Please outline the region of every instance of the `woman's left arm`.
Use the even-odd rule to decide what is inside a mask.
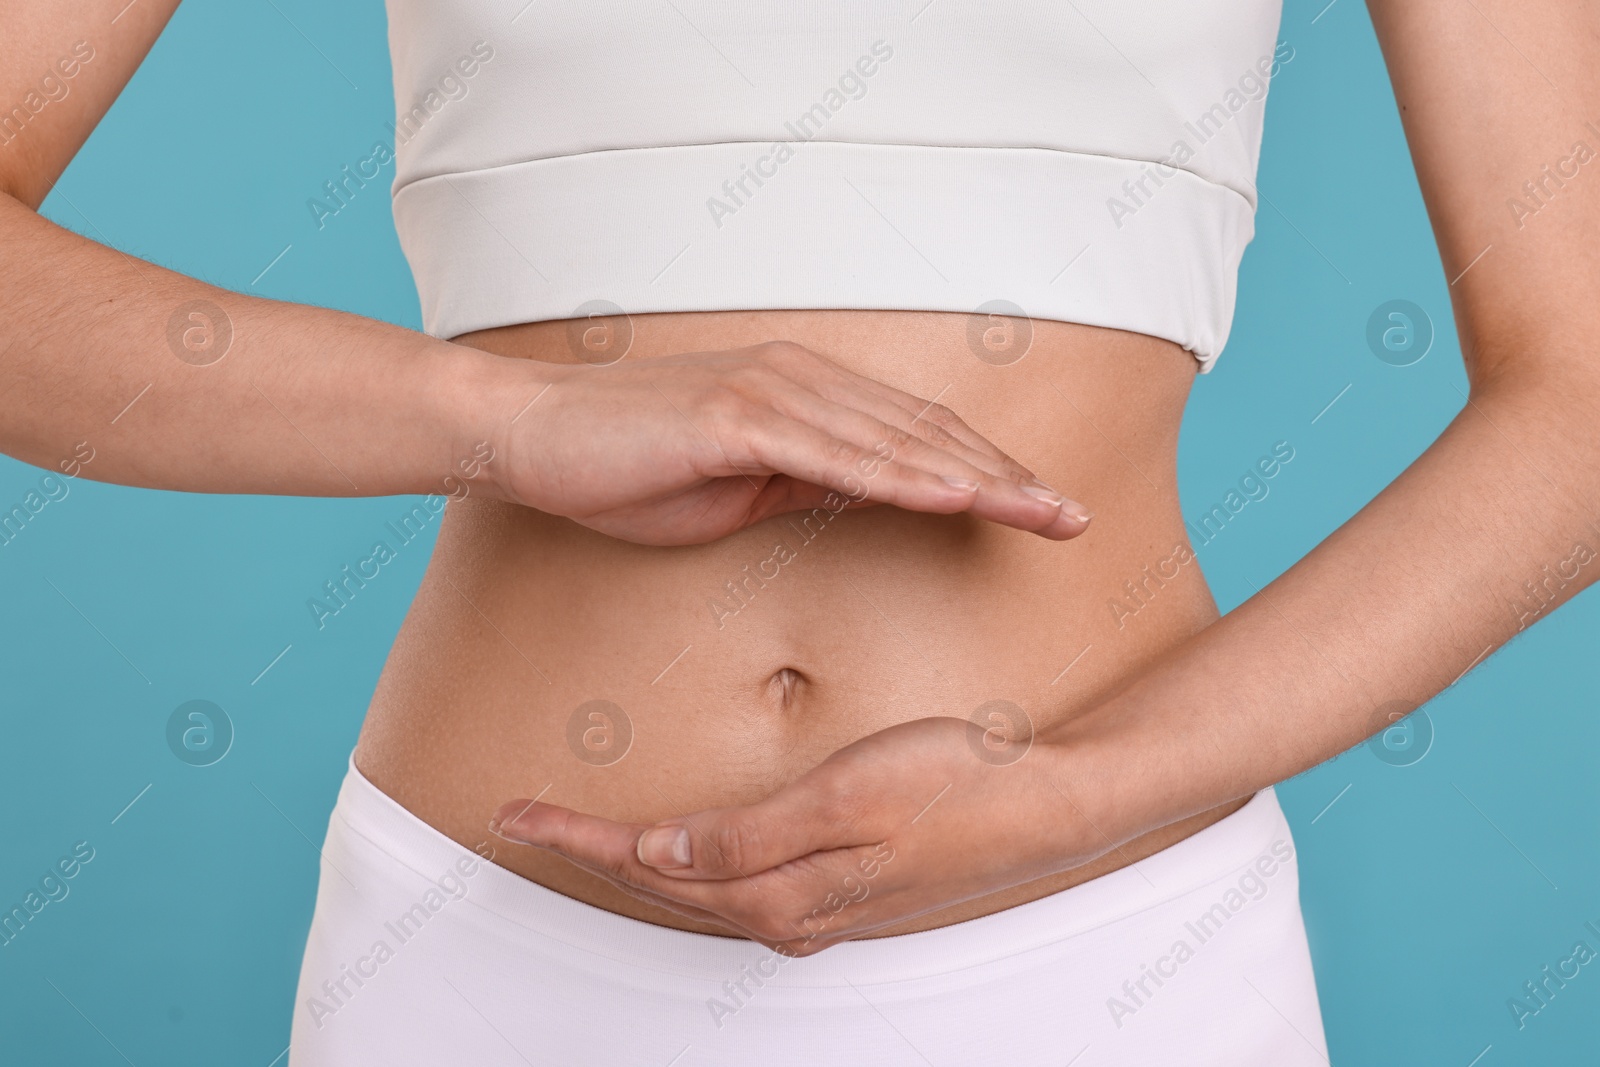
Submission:
[[[646,899],[800,954],[951,904],[1078,865],[1150,831],[1257,791],[1341,752],[1444,689],[1509,638],[1600,577],[1600,34],[1600,13],[1579,0],[1368,0],[1450,286],[1470,387],[1466,404],[1434,444],[1370,503],[1283,575],[1089,711],[1044,736],[1016,763],[986,757],[981,730],[959,719],[921,719],[863,738],[760,804],[674,818],[653,828],[616,824],[549,805],[506,804],[494,824],[503,835],[558,851]]]

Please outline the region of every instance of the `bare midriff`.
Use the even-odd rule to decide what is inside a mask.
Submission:
[[[610,538],[563,518],[471,495],[448,506],[432,561],[383,671],[355,754],[358,767],[379,788],[432,827],[470,848],[486,839],[489,816],[507,800],[530,796],[618,820],[642,822],[760,799],[854,740],[898,722],[929,716],[969,717],[995,700],[1021,707],[1039,732],[1083,712],[1150,661],[1218,617],[1185,532],[1175,479],[1178,429],[1197,363],[1177,344],[1143,335],[1075,324],[1034,321],[1025,354],[1026,323],[1009,340],[962,314],[882,311],[768,311],[634,315],[627,361],[788,339],[855,371],[955,409],[973,428],[1096,516],[1085,534],[1063,543],[963,516],[937,516],[881,507],[777,516],[710,545],[650,548]],[[1128,842],[1088,865],[913,919],[881,934],[928,929],[1014,906],[1104,874],[1168,846],[1237,809],[1238,801]],[[552,890],[614,912],[681,929],[719,932],[629,896],[552,853],[511,845],[496,847],[495,862]],[[579,363],[567,322],[544,322],[484,331],[455,340],[504,356]],[[1071,817],[1060,797],[1049,797],[1031,818]]]

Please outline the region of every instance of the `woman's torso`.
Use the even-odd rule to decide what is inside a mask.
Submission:
[[[709,807],[752,801],[777,789],[847,743],[896,722],[932,715],[971,717],[992,700],[1020,706],[1038,730],[1077,714],[1161,652],[1216,619],[1217,609],[1191,552],[1178,502],[1175,457],[1179,423],[1196,364],[1177,344],[1138,334],[1050,321],[991,319],[939,312],[766,311],[635,315],[626,359],[740,347],[777,338],[799,342],[853,370],[946,405],[1054,487],[1096,512],[1088,532],[1063,544],[965,517],[916,514],[885,507],[773,518],[708,546],[649,548],[607,538],[567,520],[473,496],[449,505],[432,562],[382,674],[355,757],[374,784],[439,831],[470,847],[483,840],[488,817],[504,800],[531,796],[620,820],[645,822]],[[1224,816],[1233,804],[1146,836],[1085,867],[922,917],[883,933],[939,926],[1034,899],[1134,861]],[[549,888],[612,911],[683,929],[709,929],[634,899],[558,857],[532,848],[500,848],[495,861]],[[508,356],[577,362],[570,323],[555,321],[484,331],[457,340]],[[1065,801],[1043,797],[1037,817],[1049,818]]]

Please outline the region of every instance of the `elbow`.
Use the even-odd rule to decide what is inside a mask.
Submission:
[[[0,196],[6,201],[11,201],[36,213],[53,186],[53,181],[45,179],[40,175],[29,173],[29,167],[0,167]],[[0,149],[5,148],[5,142],[0,141]],[[5,131],[0,126],[0,134]]]
[[[1600,437],[1594,430],[1600,423],[1600,374],[1594,369],[1568,360],[1525,360],[1489,371],[1470,374],[1470,390],[1464,412],[1481,416],[1494,426],[1501,443],[1516,449],[1527,458],[1535,454],[1563,458],[1565,462],[1600,471]]]
[[[1600,362],[1593,353],[1596,330],[1587,323],[1570,322],[1556,328],[1517,332],[1516,336],[1503,338],[1497,344],[1476,344],[1464,351],[1470,401],[1475,404],[1503,404],[1540,411],[1545,418],[1582,420],[1591,430],[1600,418]]]
[[[35,199],[10,176],[0,173],[0,208],[9,211],[14,204],[36,214],[43,197]]]

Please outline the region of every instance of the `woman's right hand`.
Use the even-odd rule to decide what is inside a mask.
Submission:
[[[528,365],[349,314],[221,290],[84,239],[37,216],[37,208],[134,71],[177,6],[177,0],[79,0],[16,8],[21,31],[0,35],[0,72],[64,69],[56,42],[86,41],[76,59],[71,100],[29,119],[24,150],[0,152],[0,338],[19,341],[0,353],[0,451],[45,468],[66,470],[84,447],[97,456],[86,478],[183,491],[317,495],[382,495],[436,491],[447,461],[477,442],[488,399],[500,425],[486,432],[496,456],[484,475],[504,497],[638,543],[665,545],[709,542],[779,513],[878,502],[931,513],[963,512],[1061,540],[1082,532],[1088,513],[1037,484],[1031,474],[943,408],[844,370],[798,345],[776,342],[740,350],[628,360],[609,366]]]
[[[1084,532],[1091,513],[1038,481],[1032,472],[976,433],[949,409],[856,374],[795,343],[773,342],[737,350],[655,357],[602,367],[542,364],[548,384],[494,436],[496,462],[486,470],[506,499],[568,518],[610,536],[652,546],[710,542],[774,515],[815,508],[885,504],[941,515],[969,511],[978,517],[1062,541]]]

